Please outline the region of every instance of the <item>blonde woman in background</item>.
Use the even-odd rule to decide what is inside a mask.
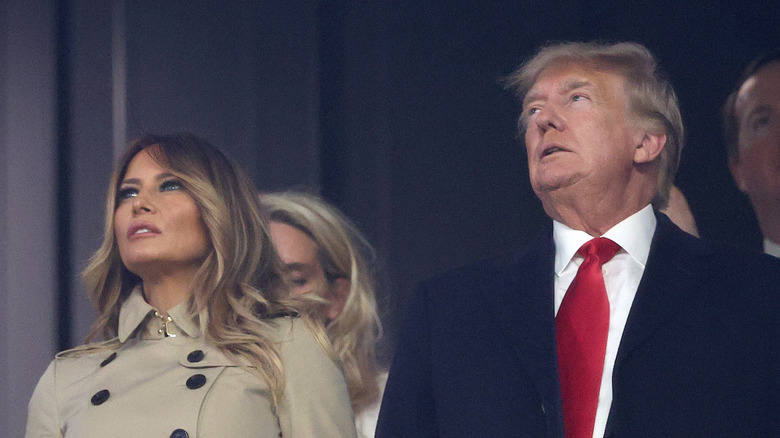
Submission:
[[[89,295],[99,312],[90,337],[108,339],[60,353],[44,373],[30,402],[26,437],[238,437],[354,437],[356,433],[343,374],[322,343],[319,324],[311,323],[292,299],[283,277],[285,267],[274,251],[253,184],[238,166],[210,144],[193,136],[186,135],[146,136],[132,142],[116,167],[109,187],[104,241],[84,272]]]
[[[359,434],[365,437],[373,437],[382,393],[387,373],[380,370],[376,360],[375,345],[382,329],[376,308],[375,292],[376,280],[372,267],[374,256],[373,249],[353,224],[338,210],[314,195],[292,192],[261,194],[261,201],[269,216],[272,239],[283,261],[287,264],[294,294],[309,294],[320,302],[317,314],[343,367]]]

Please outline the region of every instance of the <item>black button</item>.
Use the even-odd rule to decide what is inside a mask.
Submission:
[[[194,350],[188,354],[187,359],[189,362],[194,363],[199,362],[203,360],[205,356],[205,353],[201,350]]]
[[[117,353],[115,352],[114,352],[104,360],[101,362],[100,367],[103,367],[107,365],[111,362],[117,357]]]
[[[110,394],[108,390],[104,389],[100,391],[99,390],[96,394],[95,393],[91,399],[91,403],[94,405],[100,405],[106,401],[110,396]]]
[[[186,382],[186,386],[190,389],[194,390],[199,388],[203,386],[206,382],[206,377],[202,374],[195,374],[190,377]]]
[[[189,438],[189,437],[188,433],[184,430],[179,428],[175,430],[171,433],[170,438]]]

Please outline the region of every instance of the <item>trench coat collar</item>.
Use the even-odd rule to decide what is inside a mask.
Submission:
[[[119,318],[118,335],[119,341],[123,343],[135,333],[139,336],[144,336],[144,332],[156,333],[159,323],[154,315],[156,310],[149,304],[145,300],[142,293],[142,285],[138,284],[121,306]],[[200,337],[201,333],[197,319],[188,312],[188,305],[186,301],[179,304],[167,312],[173,323],[168,322],[169,331],[195,338]]]

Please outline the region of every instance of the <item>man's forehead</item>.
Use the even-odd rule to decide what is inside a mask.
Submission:
[[[552,63],[543,69],[539,74],[523,100],[523,103],[538,98],[547,91],[546,89],[550,86],[554,87],[552,91],[560,93],[584,87],[591,86],[598,88],[604,85],[607,76],[618,76],[592,63],[571,61],[557,61]]]
[[[778,104],[777,100],[780,96],[780,61],[775,61],[763,67],[745,81],[740,88],[738,92],[735,104],[735,109],[739,115],[744,109],[749,111],[752,107],[760,105],[773,103]]]

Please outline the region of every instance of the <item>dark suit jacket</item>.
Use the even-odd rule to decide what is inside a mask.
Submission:
[[[660,213],[649,258],[624,330],[613,373],[613,400],[606,431],[607,437],[775,437],[780,435],[780,260],[693,238],[680,230]],[[553,245],[551,227],[522,252],[508,258],[491,260],[451,272],[420,285],[412,298],[386,388],[377,429],[377,437],[563,437],[561,398],[557,374],[553,294]]]

